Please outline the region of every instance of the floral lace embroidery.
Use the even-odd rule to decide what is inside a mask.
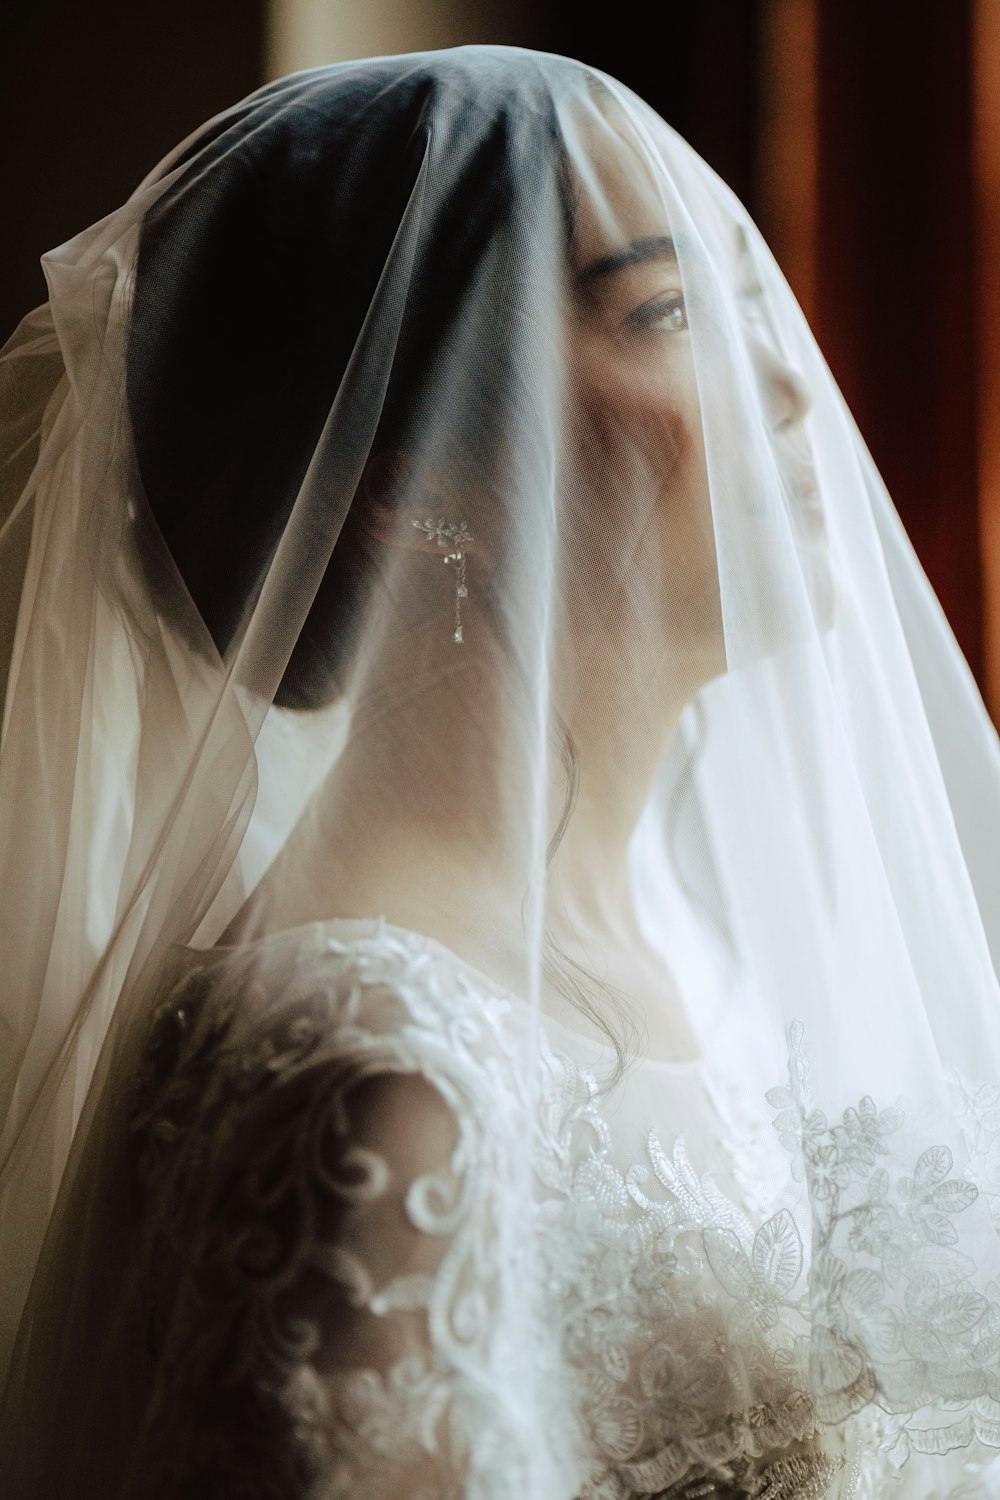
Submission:
[[[542,1046],[544,1076],[536,1170],[546,1193],[537,1207],[549,1320],[561,1326],[564,1356],[577,1377],[576,1408],[591,1442],[591,1467],[581,1494],[588,1500],[628,1500],[635,1495],[773,1496],[774,1500],[825,1494],[844,1463],[841,1443],[825,1454],[817,1445],[815,1415],[797,1380],[793,1348],[767,1349],[761,1334],[775,1326],[768,1302],[789,1292],[801,1272],[802,1246],[790,1215],[781,1212],[755,1232],[742,1210],[692,1167],[683,1133],[667,1150],[654,1132],[647,1139],[647,1160],[621,1172],[611,1160],[611,1133],[599,1107],[598,1083],[590,1071]]]
[[[975,1288],[975,1263],[959,1250],[955,1217],[972,1209],[980,1195],[975,1181],[953,1174],[954,1156],[948,1144],[936,1144],[918,1151],[909,1172],[896,1169],[907,1114],[897,1106],[879,1108],[867,1095],[833,1122],[813,1105],[802,1024],[794,1023],[789,1032],[789,1085],[769,1090],[768,1102],[778,1111],[773,1125],[794,1158],[794,1170],[808,1185],[813,1217],[813,1258],[809,1276],[812,1325],[809,1376],[823,1421],[839,1422],[874,1400],[907,1416],[898,1423],[890,1451],[897,1467],[913,1453],[942,1454],[956,1448],[1000,1449],[1000,1287]],[[955,1079],[965,1103],[965,1139],[974,1146],[972,1160],[992,1159],[997,1128],[997,1090],[976,1090]]]
[[[969,1179],[975,1183],[990,1208],[996,1229],[1000,1234],[1000,1086],[993,1084],[972,1085],[956,1073],[951,1073],[949,1080],[953,1107],[961,1128],[968,1157],[966,1171]]]
[[[644,1161],[620,1169],[594,1075],[543,1042],[533,1091],[506,1028],[508,1001],[480,991],[417,937],[376,929],[370,938],[297,944],[190,966],[157,1010],[134,1106],[137,1198],[153,1290],[154,1387],[146,1447],[171,1477],[212,1474],[214,1498],[236,1494],[246,1475],[308,1500],[389,1494],[495,1500],[514,1494],[584,1500],[820,1500],[862,1500],[882,1493],[888,1461],[975,1443],[1000,1446],[1000,1414],[991,1383],[1000,1341],[1000,1305],[968,1285],[949,1237],[952,1218],[975,1202],[976,1185],[953,1174],[947,1147],[921,1152],[909,1176],[892,1176],[884,1163],[905,1116],[864,1099],[833,1125],[810,1104],[801,1030],[793,1033],[789,1087],[770,1091],[776,1127],[815,1203],[811,1266],[790,1208],[766,1211],[767,1185],[746,1162],[741,1206],[693,1166],[683,1132],[666,1145],[651,1132]],[[392,1163],[350,1138],[356,1089],[386,1076],[426,1079],[455,1122],[451,1153],[408,1183],[404,1212],[412,1228],[441,1248],[434,1268],[377,1279],[363,1256],[331,1235],[324,1205],[372,1206],[390,1190]],[[384,1358],[329,1370],[321,1318],[294,1290],[310,1274],[332,1288],[346,1326],[403,1330]],[[947,1364],[956,1401],[952,1421],[922,1428],[912,1415]],[[534,1185],[525,1197],[524,1150],[532,1120]],[[215,1182],[228,1193],[199,1197],[191,1183]],[[871,1401],[895,1402],[903,1417],[880,1413]]]
[[[795,1183],[787,1157],[776,1142],[773,1153],[761,1148],[768,1136],[772,1115],[763,1102],[749,1099],[728,1079],[707,1074],[705,1080],[709,1095],[721,1127],[717,1143],[727,1163],[744,1208],[759,1222],[774,1211],[776,1203]]]
[[[143,1461],[170,1495],[196,1483],[215,1500],[241,1493],[250,1476],[262,1492],[324,1500],[367,1494],[460,1495],[495,1500],[531,1490],[517,1418],[489,1369],[521,1326],[498,1274],[515,1227],[496,1214],[523,1111],[518,1074],[503,1072],[506,1054],[496,1044],[496,1009],[485,999],[473,1010],[458,994],[434,1003],[426,955],[351,949],[348,963],[335,943],[326,943],[279,974],[232,959],[187,971],[156,1011],[133,1111],[137,1194],[152,1292],[154,1369]],[[352,1142],[352,1109],[360,1088],[387,1078],[428,1080],[456,1126],[457,1140],[445,1161],[414,1177],[405,1192],[405,1213],[413,1228],[442,1249],[432,1274],[397,1274],[378,1286],[363,1256],[341,1245],[336,1226],[353,1212],[376,1204],[387,1193],[392,1163]],[[375,1367],[338,1371],[338,1342],[352,1337],[363,1351],[387,1340]]]

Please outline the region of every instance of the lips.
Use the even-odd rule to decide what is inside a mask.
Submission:
[[[821,498],[818,478],[811,466],[800,466],[786,472],[786,480],[790,492],[792,521],[805,544],[825,550],[828,540],[826,513]]]
[[[815,607],[817,620],[824,630],[830,628],[837,614],[838,589],[827,524],[827,510],[823,503],[818,476],[812,464],[803,453],[791,451],[786,446],[777,458],[788,501],[788,509],[795,532],[802,566]]]
[[[825,547],[828,537],[825,513],[822,507],[818,504],[803,504],[797,507],[795,518],[801,530],[811,542],[820,543]]]
[[[815,470],[811,467],[799,467],[786,471],[790,487],[798,500],[806,504],[811,501],[819,501],[819,484]],[[821,509],[817,502],[815,509]]]

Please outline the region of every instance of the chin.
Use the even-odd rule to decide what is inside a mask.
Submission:
[[[828,546],[824,544],[804,552],[804,573],[817,632],[821,635],[827,635],[833,629],[843,608],[844,597],[840,575]]]

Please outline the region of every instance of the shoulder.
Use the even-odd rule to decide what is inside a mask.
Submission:
[[[235,948],[174,951],[151,1008],[134,1084],[133,1131],[148,1148],[156,1140],[219,1136],[222,1120],[236,1147],[289,1128],[299,1135],[306,1121],[385,1155],[412,1156],[406,1176],[417,1170],[428,1153],[438,1159],[459,1137],[469,1145],[523,1114],[525,1069],[510,1023],[510,1003],[500,991],[476,984],[475,976],[444,950],[420,936],[375,923],[345,939],[320,922]]]
[[[196,1006],[207,1013],[215,1030],[223,1025],[232,1044],[243,1052],[267,1049],[281,1038],[307,1051],[329,1046],[415,1055],[421,1051],[439,1062],[444,1051],[456,1066],[475,1063],[502,1050],[510,1035],[511,998],[479,978],[446,949],[419,934],[377,922],[332,925],[320,922],[278,933],[239,947],[207,950],[179,950],[161,988],[157,1010]]]

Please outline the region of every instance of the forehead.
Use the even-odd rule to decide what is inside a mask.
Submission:
[[[590,101],[564,125],[572,199],[572,262],[578,272],[610,257],[618,264],[628,264],[627,255],[619,255],[630,246],[658,241],[674,245],[682,271],[712,269],[734,284],[746,274],[748,243],[744,227],[711,191],[708,175],[702,170],[700,182],[687,161],[679,164],[688,171],[669,170],[658,143],[650,140],[615,99],[604,105]]]

